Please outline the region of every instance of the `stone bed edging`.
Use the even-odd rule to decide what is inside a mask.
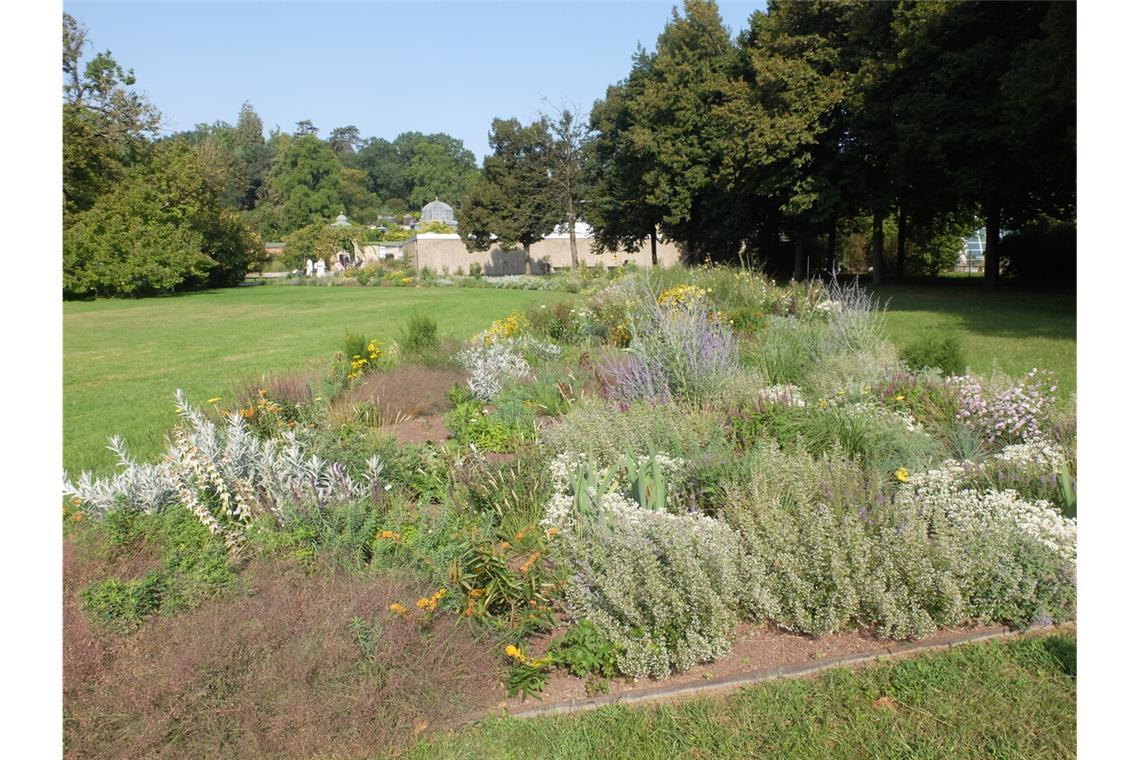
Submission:
[[[576,713],[619,704],[627,705],[704,697],[737,690],[746,686],[787,678],[803,678],[825,671],[847,666],[859,666],[874,663],[884,659],[895,660],[970,643],[999,639],[1011,639],[1075,629],[1075,622],[1053,625],[1035,625],[1024,631],[1006,628],[961,633],[935,642],[902,642],[877,650],[849,655],[840,655],[815,662],[778,666],[745,673],[722,676],[703,683],[653,687],[621,694],[605,695],[550,704],[523,710],[507,710],[506,717],[523,718]]]

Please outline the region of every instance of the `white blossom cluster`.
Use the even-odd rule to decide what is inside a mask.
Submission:
[[[180,389],[175,396],[182,424],[172,432],[170,445],[161,464],[139,464],[130,458],[120,437],[112,438],[111,448],[118,455],[121,472],[106,478],[97,478],[85,471],[74,484],[64,473],[64,494],[78,500],[84,511],[99,518],[115,507],[148,513],[179,505],[191,510],[211,532],[223,537],[232,546],[240,541],[242,531],[257,513],[270,513],[280,524],[289,506],[325,506],[329,503],[361,497],[378,488],[383,467],[378,458],[370,459],[367,483],[353,481],[342,466],[305,453],[303,445],[290,430],[280,437],[264,441],[249,431],[239,414],[231,414],[225,427],[217,426],[198,410],[189,405]]]
[[[774,385],[761,388],[758,392],[757,397],[759,402],[767,406],[773,406],[780,405],[790,407],[805,407],[805,402],[797,385]]]
[[[1043,437],[1034,437],[1022,443],[1008,445],[995,455],[994,459],[1020,468],[1059,471],[1065,465],[1067,458],[1063,450],[1056,444]]]
[[[1076,520],[1064,517],[1045,500],[1026,501],[1016,491],[987,489],[983,492],[972,488],[963,488],[961,483],[966,469],[958,462],[948,462],[939,468],[912,476],[908,482],[900,487],[898,498],[919,508],[940,510],[954,526],[971,529],[986,530],[1001,524],[1011,524],[1069,562],[1076,561]]]

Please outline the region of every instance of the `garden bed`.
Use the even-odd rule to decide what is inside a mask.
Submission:
[[[204,410],[177,393],[178,422],[161,462],[136,462],[116,438],[119,474],[66,480],[68,528],[104,549],[108,578],[93,577],[72,599],[95,625],[132,636],[237,609],[265,616],[265,605],[233,596],[256,567],[292,567],[304,576],[328,565],[350,572],[322,576],[325,587],[376,584],[385,598],[347,599],[317,636],[338,638],[344,672],[386,678],[376,667],[377,642],[393,629],[414,659],[447,631],[486,655],[464,677],[502,680],[508,699],[495,705],[512,712],[589,699],[638,699],[926,646],[954,639],[1069,620],[1075,616],[1076,486],[1075,417],[1045,373],[1032,371],[1019,378],[966,374],[954,335],[931,336],[901,352],[885,337],[881,309],[858,285],[776,284],[746,272],[705,268],[629,275],[590,295],[512,313],[449,349],[431,318],[412,314],[396,342],[350,333],[329,369],[307,385],[293,376],[263,379],[232,401],[215,397]],[[143,576],[127,558],[149,542],[163,547]],[[390,667],[414,667],[397,652],[386,652]],[[277,676],[270,671],[257,683],[269,692]],[[152,652],[151,668],[162,670],[163,654]]]

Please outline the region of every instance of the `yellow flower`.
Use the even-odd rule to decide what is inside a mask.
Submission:
[[[389,607],[390,611],[397,614],[404,615],[408,614],[408,609],[400,603],[392,603]]]
[[[905,468],[899,468],[895,470],[894,474],[897,480],[902,483],[907,483],[909,480],[909,471]]]
[[[525,656],[521,650],[515,645],[507,645],[504,650],[505,654],[509,657],[521,661],[525,660]]]
[[[211,404],[215,404],[223,399],[221,398],[223,397],[214,397],[207,400],[207,403]]]
[[[377,534],[377,539],[382,540],[392,540],[398,542],[402,540],[401,534],[388,530],[383,530]]]
[[[899,402],[904,401],[905,397],[901,394],[899,394],[894,397],[894,400]]]

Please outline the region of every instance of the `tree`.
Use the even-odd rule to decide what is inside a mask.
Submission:
[[[351,219],[372,221],[379,215],[382,204],[379,198],[368,189],[368,176],[364,170],[341,166],[340,171],[340,196],[343,212]]]
[[[307,136],[314,136],[318,134],[319,130],[312,122],[311,120],[306,119],[296,122],[294,133],[294,137]]]
[[[359,130],[356,126],[349,126],[339,127],[332,130],[327,141],[337,155],[342,156],[355,153],[362,143]]]
[[[643,159],[643,196],[646,203],[662,210],[661,226],[667,238],[682,241],[689,256],[728,258],[737,254],[741,240],[716,179],[721,172],[723,146],[713,112],[724,102],[726,86],[736,64],[736,55],[715,3],[708,0],[685,0],[683,16],[674,9],[673,17],[658,39],[656,49],[647,62],[644,88],[628,102],[632,118],[628,139]]]
[[[902,7],[896,22],[900,43],[898,66],[899,94],[895,105],[905,151],[927,158],[926,175],[936,177],[961,206],[979,205],[985,217],[988,241],[984,283],[993,288],[998,282],[998,243],[1001,228],[1044,213],[1070,214],[1075,202],[1075,6],[1064,3],[1005,3],[937,2]]]
[[[92,208],[79,214],[64,234],[64,293],[67,298],[102,296],[137,296],[206,286],[217,287],[237,284],[264,255],[260,240],[241,224],[235,211],[222,208],[218,183],[200,165],[197,153],[184,140],[159,144],[149,162],[135,166],[110,191],[100,196]]]
[[[578,256],[576,234],[576,224],[582,218],[581,207],[585,191],[585,150],[587,142],[588,128],[577,112],[564,107],[555,119],[545,114],[541,120],[545,130],[549,133],[549,173],[558,195],[563,212],[563,223],[568,230],[570,246],[572,268],[578,268]]]
[[[262,197],[272,158],[272,150],[265,140],[263,122],[247,100],[241,107],[234,136],[234,149],[241,171],[243,186],[240,208],[244,210],[251,210]]]
[[[448,145],[438,141],[425,139],[416,142],[405,176],[411,187],[406,198],[413,207],[420,207],[433,200],[439,199],[453,206],[461,205],[478,173],[473,152],[460,147],[458,152],[449,149]]]
[[[281,149],[275,158],[268,180],[268,202],[273,216],[268,222],[269,227],[275,234],[285,233],[315,222],[329,220],[342,211],[340,192],[341,167],[331,148],[310,133],[290,139]]]
[[[496,236],[502,250],[520,243],[524,249],[526,273],[532,273],[531,246],[547,235],[562,218],[562,208],[548,170],[550,144],[548,134],[541,120],[525,127],[516,119],[497,119],[493,120],[489,140],[493,153],[485,159],[482,176],[473,188],[467,201],[458,209],[459,233],[469,250],[487,250]]]
[[[64,224],[68,225],[74,215],[92,207],[99,196],[110,188],[131,165],[144,159],[150,147],[149,138],[156,134],[162,114],[142,96],[131,89],[136,82],[133,70],[124,70],[107,50],[84,64],[83,53],[87,44],[87,29],[68,13],[63,16],[63,50],[62,67],[65,78],[63,90],[63,172]]]
[[[746,239],[758,240],[784,226],[792,233],[796,252],[792,274],[795,279],[806,278],[806,239],[813,225],[829,224],[837,218],[840,202],[837,152],[839,140],[839,116],[847,79],[837,65],[836,30],[843,26],[844,5],[829,3],[787,3],[771,0],[766,12],[756,12],[741,39],[741,72],[726,85],[724,102],[714,112],[720,122],[724,157],[719,180],[738,210],[735,215],[746,227],[739,232]]]
[[[369,190],[379,197],[387,199],[398,198],[406,203],[408,190],[405,177],[406,167],[396,146],[391,142],[378,138],[369,138],[363,142],[361,146],[351,158],[351,165],[366,172]]]
[[[587,196],[584,206],[584,216],[594,229],[594,251],[622,249],[631,252],[638,250],[646,237],[650,237],[652,263],[656,265],[657,228],[666,211],[663,206],[655,205],[647,199],[644,178],[650,169],[652,158],[640,143],[634,139],[632,103],[642,96],[648,80],[649,54],[640,46],[634,56],[632,69],[626,80],[607,89],[606,97],[596,102],[590,115],[590,129],[594,136],[585,147],[585,170],[587,178]]]
[[[316,222],[296,230],[285,237],[285,245],[283,261],[289,268],[302,269],[307,259],[322,259],[328,264],[332,265],[338,252],[343,251],[353,254],[355,245],[360,245],[369,231],[364,227],[357,225],[345,227],[335,227],[326,222]]]

